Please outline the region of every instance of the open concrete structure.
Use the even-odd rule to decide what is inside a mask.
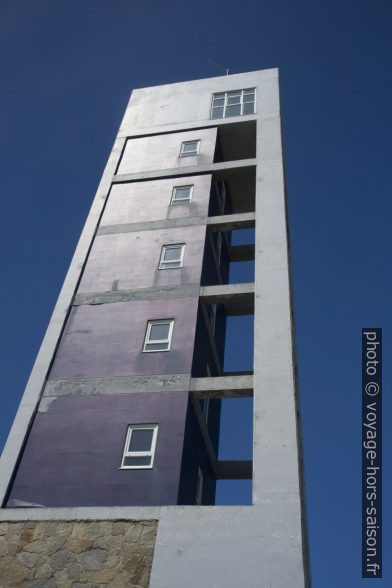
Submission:
[[[0,561],[1,585],[52,586],[135,586],[157,588],[255,588],[300,588],[309,586],[300,445],[300,419],[296,387],[286,205],[281,130],[278,71],[273,69],[134,90],[19,408],[0,462],[0,532],[5,542]],[[218,460],[221,399],[254,396],[253,461]],[[226,317],[254,314],[254,370],[247,373],[225,373],[223,365]],[[253,479],[253,504],[248,506],[215,506],[215,484],[218,479]],[[255,283],[228,284],[230,263],[254,259]],[[234,230],[255,227],[255,244],[235,245],[230,238]]]

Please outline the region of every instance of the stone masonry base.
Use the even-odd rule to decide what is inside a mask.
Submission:
[[[157,521],[54,521],[30,522],[0,522],[0,588],[7,588],[102,588],[148,588],[157,528]]]

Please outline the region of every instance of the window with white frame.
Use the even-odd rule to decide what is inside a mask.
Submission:
[[[199,466],[198,470],[197,479],[196,491],[195,502],[198,506],[202,504],[203,484],[203,475],[201,470]]]
[[[183,264],[184,252],[185,248],[185,244],[175,244],[171,245],[163,245],[159,265],[159,269],[170,269],[181,268]]]
[[[192,200],[193,189],[193,185],[186,185],[182,186],[174,186],[171,199],[171,205],[189,204]]]
[[[155,452],[158,429],[158,425],[137,424],[139,425],[129,425],[127,432],[121,465],[121,469],[149,469],[153,467],[154,456]]]
[[[183,141],[181,145],[180,153],[180,157],[191,156],[193,156],[198,155],[200,146],[200,140],[192,140],[188,141]]]
[[[159,320],[149,320],[147,324],[146,334],[143,348],[143,352],[152,352],[169,351],[170,349],[173,329],[174,323],[174,319],[163,319]]]
[[[255,112],[255,104],[256,92],[255,87],[241,90],[225,92],[213,94],[211,113],[211,119],[215,119],[254,114]]]

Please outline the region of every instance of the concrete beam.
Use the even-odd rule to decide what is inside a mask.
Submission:
[[[187,121],[186,126],[182,123],[172,123],[170,126],[170,132],[194,130],[202,129],[210,127],[222,127],[235,124],[242,124],[245,122],[243,116],[237,116],[224,119],[207,119],[202,121],[202,125],[199,120],[198,122]],[[133,133],[131,129],[120,129],[118,137],[129,139],[132,138],[137,138],[149,135],[163,134],[168,132],[167,125],[162,126],[155,126],[148,128],[143,128],[142,132]],[[246,115],[246,122],[257,121],[257,115]]]
[[[223,304],[225,308],[225,312],[229,316],[249,314],[253,314],[254,310],[254,283],[245,283],[243,284],[229,284],[213,286],[205,286],[200,289],[200,302],[203,304]]]
[[[98,305],[108,303],[115,303],[139,300],[157,300],[155,299],[197,297],[199,293],[199,284],[187,284],[189,285],[169,286],[164,286],[152,288],[142,288],[134,290],[122,290],[102,292],[82,293],[76,294],[73,303],[74,306],[85,305]]]
[[[228,252],[230,262],[254,261],[255,257],[255,244],[248,244],[246,245],[241,245],[233,246],[229,247]]]
[[[188,374],[162,374],[160,375],[117,376],[102,378],[85,378],[65,380],[57,380],[51,379],[46,382],[43,394],[43,398],[50,397],[93,395],[102,395],[143,393],[162,392],[184,391],[188,390],[190,377]]]
[[[191,378],[190,385],[191,394],[196,398],[200,399],[209,398],[223,398],[246,397],[253,396],[253,388],[254,384],[253,379],[253,375],[233,375],[229,376],[212,377],[196,378]]]
[[[217,479],[252,479],[252,473],[253,463],[250,459],[249,461],[232,460],[230,461],[218,461],[216,464],[216,475]]]
[[[227,315],[242,314],[251,314],[253,311],[254,283],[246,283],[244,284],[224,284],[213,286],[207,286],[200,288],[197,284],[193,284],[174,286],[165,286],[154,288],[144,288],[133,290],[120,290],[103,292],[81,293],[76,294],[73,303],[74,306],[86,305],[95,305],[124,302],[138,300],[150,300],[170,298],[177,298],[196,297],[200,294],[200,299],[203,304],[224,304]]]
[[[215,231],[228,231],[233,229],[246,228],[251,228],[255,226],[255,212],[246,212],[244,213],[240,213],[228,215],[224,215],[209,217],[207,220],[207,225],[210,230]]]
[[[98,228],[97,235],[101,236],[102,235],[124,233],[163,229],[167,229],[190,226],[205,225],[208,217],[198,216],[196,217],[188,217],[139,222],[110,225],[102,225]]]
[[[147,172],[134,173],[130,174],[117,174],[113,176],[112,183],[120,183],[172,177],[178,177],[217,172],[227,172],[231,174],[238,169],[255,167],[257,160],[253,158],[249,159],[231,161],[201,165],[189,166],[182,168],[178,167],[164,170],[155,170]]]

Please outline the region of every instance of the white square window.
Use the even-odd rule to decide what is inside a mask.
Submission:
[[[158,429],[158,425],[144,425],[129,425],[128,427],[121,465],[121,469],[149,469],[153,467],[154,456]]]
[[[193,156],[198,155],[199,151],[200,144],[200,140],[192,140],[190,141],[186,141],[182,142],[180,152],[180,157],[191,156]]]
[[[174,321],[174,319],[162,319],[158,320],[152,320],[148,321],[143,350],[143,352],[153,352],[168,351],[170,350]]]
[[[171,205],[189,204],[192,200],[193,189],[193,185],[185,185],[183,186],[175,186],[173,189],[171,201]]]
[[[183,264],[183,260],[185,247],[185,244],[175,244],[171,245],[163,245],[159,265],[159,269],[168,269],[181,268]]]
[[[255,88],[249,88],[247,89],[213,94],[211,113],[210,119],[215,119],[254,114],[255,110],[256,92]]]
[[[198,471],[197,480],[195,501],[197,505],[201,505],[202,504],[203,484],[203,475],[201,470],[199,466]]]

